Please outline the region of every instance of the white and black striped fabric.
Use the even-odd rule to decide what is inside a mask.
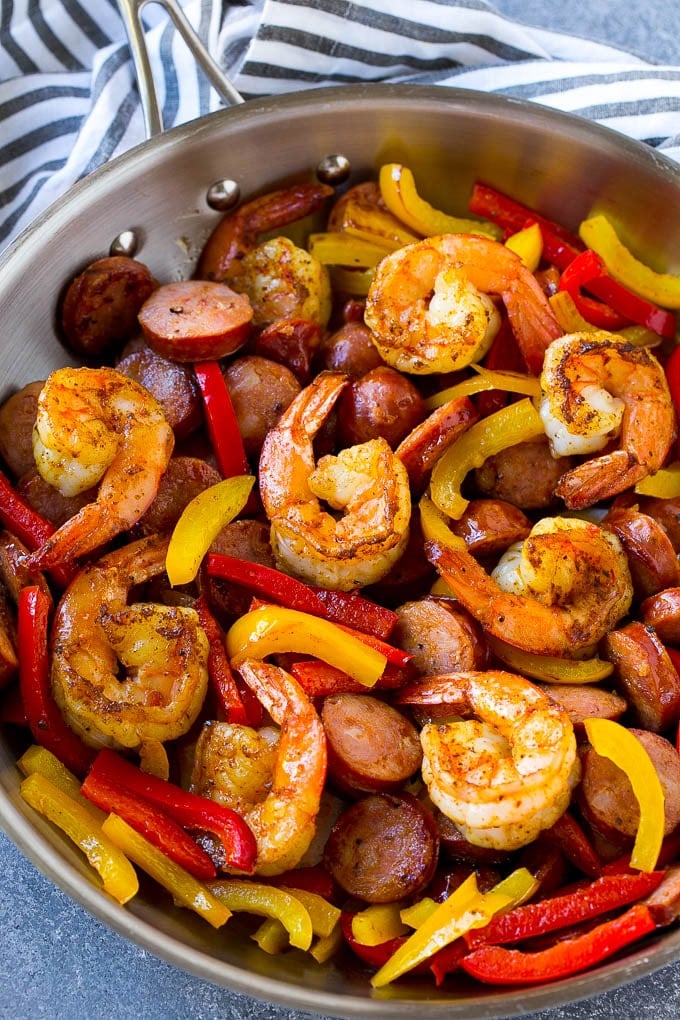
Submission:
[[[680,161],[680,67],[659,67],[621,50],[560,33],[524,27],[498,13],[485,0],[408,0],[407,5],[389,0],[257,0],[227,3],[216,0],[186,0],[185,11],[205,44],[245,98],[361,81],[435,83],[502,93],[586,116],[663,150],[668,157]],[[144,139],[143,120],[127,42],[115,0],[0,0],[0,249],[9,243],[34,217],[79,178]],[[166,128],[187,122],[221,105],[160,5],[147,6],[149,47]]]

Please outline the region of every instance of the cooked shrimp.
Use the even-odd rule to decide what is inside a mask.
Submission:
[[[347,591],[380,580],[400,557],[408,541],[411,504],[407,471],[382,437],[321,458],[315,467],[313,440],[346,383],[346,377],[339,373],[323,372],[299,394],[266,437],[259,462],[260,497],[271,524],[271,540],[277,562],[284,569],[316,585]],[[339,519],[321,507],[320,500],[326,500],[332,509],[345,511]]]
[[[97,499],[80,510],[56,531],[31,557],[32,564],[43,568],[89,553],[136,523],[154,499],[174,446],[174,435],[157,400],[141,385],[111,368],[63,368],[51,373],[40,394],[33,438],[34,454],[40,476],[66,496],[73,496],[100,482]]]
[[[192,784],[194,789],[238,811],[254,833],[257,843],[256,873],[267,875],[278,874],[297,865],[309,847],[314,836],[326,774],[326,742],[322,724],[312,702],[293,678],[282,669],[266,662],[247,660],[239,665],[239,672],[281,730],[279,735],[270,727],[256,731],[249,727],[222,723],[207,723],[197,745]]]
[[[498,295],[502,300],[529,370],[538,374],[546,347],[562,332],[538,283],[516,254],[498,242],[474,235],[446,234],[409,244],[384,258],[378,266],[366,300],[365,322],[373,332],[374,342],[384,360],[393,367],[414,374],[454,371],[480,359],[487,351],[500,325],[499,313],[489,295]]]
[[[153,535],[116,550],[81,570],[63,595],[56,610],[51,640],[51,684],[54,697],[70,727],[93,747],[138,748],[147,740],[171,741],[185,734],[198,716],[207,690],[208,642],[195,611],[189,607],[141,603],[127,604],[130,588],[164,572],[168,539]]]
[[[420,703],[446,703],[457,714],[476,717],[441,725],[428,722],[420,733],[423,752],[422,775],[434,804],[459,827],[464,837],[474,845],[512,851],[534,841],[541,831],[552,826],[566,810],[581,773],[573,727],[565,711],[529,681],[520,676],[502,671],[460,673],[431,678],[411,690]]]
[[[491,577],[467,550],[450,548],[435,542],[426,545],[427,555],[462,604],[490,634],[516,647],[539,654],[568,656],[594,645],[627,613],[632,600],[633,588],[626,555],[616,535],[590,522],[558,518],[539,521],[523,543],[517,569],[510,573],[501,568]]]
[[[581,508],[615,496],[663,466],[675,436],[676,418],[663,368],[649,349],[636,346],[606,331],[567,334],[554,341],[547,350],[541,380],[542,394],[540,412],[554,455],[589,454],[602,449],[618,436],[620,448],[589,460],[562,474],[555,491],[568,507]]]
[[[277,237],[260,244],[243,258],[238,276],[232,283],[235,290],[248,296],[254,311],[252,323],[257,327],[266,325],[279,319],[302,319],[310,321],[323,328],[327,325],[331,311],[331,293],[330,278],[326,267],[304,249],[297,246],[286,237]]]

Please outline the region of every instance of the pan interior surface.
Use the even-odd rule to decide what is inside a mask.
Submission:
[[[108,255],[112,241],[124,230],[134,230],[140,242],[136,254],[162,283],[190,276],[201,246],[219,216],[206,205],[206,193],[213,181],[237,180],[244,198],[293,181],[312,178],[319,160],[336,153],[349,159],[352,183],[374,176],[382,162],[399,161],[413,169],[421,193],[436,206],[463,215],[474,180],[482,180],[571,228],[595,210],[609,214],[626,242],[658,270],[680,272],[680,170],[661,156],[604,128],[530,104],[461,90],[420,86],[361,86],[311,91],[222,111],[151,140],[88,177],[36,221],[0,258],[0,303],[3,325],[3,368],[0,399],[69,361],[54,328],[58,299],[65,282],[92,260]],[[301,1009],[348,1017],[458,1017],[472,1020],[515,1016],[593,995],[643,976],[678,957],[680,932],[669,933],[638,952],[583,976],[540,988],[498,992],[470,983],[454,991],[438,989],[430,982],[400,981],[386,992],[371,993],[367,973],[347,959],[321,967],[301,953],[267,957],[239,929],[236,917],[219,933],[150,890],[122,909],[99,890],[80,856],[20,799],[16,733],[0,733],[0,824],[34,863],[79,903],[122,934],[179,967],[215,983]]]

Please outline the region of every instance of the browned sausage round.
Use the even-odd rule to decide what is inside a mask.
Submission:
[[[412,664],[421,676],[431,676],[451,672],[483,669],[487,660],[487,647],[480,629],[476,623],[462,608],[448,600],[427,596],[419,600],[410,601],[397,608],[398,621],[393,632],[392,641],[413,656]]]
[[[41,515],[57,527],[63,524],[86,505],[93,502],[97,495],[97,488],[91,488],[75,496],[63,496],[60,492],[41,477],[34,466],[33,470],[22,476],[16,484],[16,488],[20,495]]]
[[[173,456],[169,462],[153,501],[137,525],[140,532],[145,535],[172,530],[176,524],[185,508],[192,499],[207,488],[221,481],[221,476],[217,470],[206,462],[197,458],[182,456]]]
[[[232,522],[223,528],[210,547],[211,552],[239,558],[274,568],[275,562],[269,539],[269,525],[259,520],[244,518]],[[218,614],[225,622],[233,620],[247,612],[252,598],[252,591],[209,576],[202,566],[198,579],[201,592],[205,592],[211,604]]]
[[[383,363],[380,355],[371,338],[371,332],[362,321],[348,321],[323,342],[319,355],[319,368],[342,372],[354,379],[358,379]]]
[[[300,391],[300,384],[290,369],[269,359],[255,355],[246,355],[236,359],[226,368],[224,375],[247,455],[252,458],[258,456],[266,434],[275,426],[279,418]]]
[[[439,832],[441,849],[449,858],[463,863],[475,865],[494,865],[501,864],[508,860],[510,852],[488,847],[480,847],[470,843],[463,835],[454,822],[436,807],[434,811],[434,816]]]
[[[17,478],[36,468],[33,451],[32,438],[33,427],[36,419],[38,398],[44,384],[41,380],[29,384],[10,396],[0,407],[0,456],[13,476]]]
[[[371,695],[343,693],[326,697],[321,710],[321,717],[327,737],[329,774],[338,786],[346,792],[382,792],[396,790],[419,769],[423,757],[418,733],[413,723],[395,708]]]
[[[475,407],[467,397],[452,400],[435,410],[423,421],[409,432],[398,446],[395,452],[406,468],[412,493],[416,496],[420,496],[427,486],[434,463],[442,454],[478,417]]]
[[[89,357],[100,358],[109,354],[138,331],[137,315],[141,307],[158,285],[147,266],[126,256],[111,256],[95,261],[71,282],[64,297],[61,309],[61,323],[68,347],[76,353]]]
[[[393,449],[425,418],[424,400],[415,384],[403,374],[388,366],[382,365],[373,369],[359,379],[354,381],[344,390],[337,405],[339,438],[343,446],[351,446],[382,436]]]
[[[624,772],[609,759],[599,755],[590,746],[582,757],[583,770],[580,791],[580,802],[585,819],[606,838],[619,843],[622,837],[632,839],[637,831],[640,818],[639,807],[630,782]],[[672,832],[680,823],[680,756],[670,741],[659,735],[638,729],[630,729],[646,749],[659,777],[664,793],[665,834]]]
[[[670,587],[647,598],[640,604],[640,613],[642,620],[646,625],[654,628],[661,642],[672,645],[680,645],[680,587]]]
[[[475,483],[482,494],[506,500],[526,510],[548,507],[554,502],[554,491],[560,476],[571,467],[570,457],[553,458],[546,438],[516,444],[487,459],[481,467],[474,472]]]
[[[655,519],[667,533],[676,553],[680,553],[680,497],[666,499],[655,497],[642,497],[635,495],[635,502],[641,512],[647,514]],[[620,497],[621,502],[625,502],[624,498]]]
[[[253,312],[249,298],[232,290],[224,284],[200,280],[185,280],[160,286],[145,302],[138,313],[138,320],[149,346],[164,357],[174,361],[185,362],[219,359],[237,351],[248,339]]]
[[[537,683],[536,686],[541,687],[547,695],[564,708],[575,727],[581,728],[585,719],[591,717],[606,718],[612,720],[620,720],[627,708],[627,701],[615,692],[599,686],[590,684],[543,684]]]
[[[126,354],[116,365],[117,370],[138,382],[153,394],[161,405],[166,419],[172,428],[177,439],[184,438],[201,425],[203,418],[203,409],[200,395],[193,372],[189,367],[169,360],[144,345]]]
[[[439,840],[437,828],[430,810],[410,795],[371,794],[358,801],[343,812],[335,824],[324,849],[323,864],[346,893],[370,903],[387,903],[413,896],[423,890],[434,875],[439,853]]]
[[[622,628],[610,632],[604,640],[604,656],[614,664],[619,688],[625,698],[636,720],[644,729],[661,733],[680,720],[680,678],[667,652],[654,630],[637,621],[633,621]]]
[[[255,343],[255,354],[271,360],[288,368],[303,387],[310,381],[313,356],[319,346],[321,334],[320,328],[315,322],[298,318],[286,318],[277,320],[265,327],[259,334]]]
[[[481,558],[500,555],[511,545],[526,538],[531,531],[532,523],[525,513],[512,503],[498,499],[474,499],[469,502],[462,516],[456,521],[452,522],[451,530],[465,540],[468,550],[474,555]]]
[[[603,526],[614,532],[621,542],[627,556],[636,599],[641,600],[666,588],[680,584],[680,566],[668,534],[654,518],[635,509],[618,506],[611,509],[602,522]]]

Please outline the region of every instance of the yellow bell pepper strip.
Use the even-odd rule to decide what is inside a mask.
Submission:
[[[340,231],[390,246],[388,250],[393,250],[420,239],[420,235],[413,233],[404,228],[404,223],[387,210],[356,197],[356,193],[351,193],[344,204],[340,224]]]
[[[413,173],[406,167],[398,163],[389,163],[382,166],[379,173],[379,185],[383,200],[391,213],[417,233],[425,237],[449,233],[473,233],[499,240],[501,236],[501,230],[487,221],[452,216],[435,208],[418,194]]]
[[[74,773],[65,766],[58,757],[45,747],[36,744],[30,746],[16,762],[20,770],[26,777],[36,772],[47,779],[55,786],[70,797],[96,812],[95,808],[81,795],[81,783]]]
[[[309,890],[290,888],[283,886],[278,886],[297,899],[305,908],[310,916],[314,936],[327,937],[335,930],[339,923],[342,911],[322,896]]]
[[[599,214],[582,221],[579,228],[579,235],[588,248],[592,249],[602,258],[607,269],[614,279],[645,299],[668,309],[680,309],[680,277],[672,274],[656,272],[650,267],[636,258],[620,239],[615,228],[605,215]]]
[[[541,259],[543,248],[543,237],[539,226],[536,222],[516,232],[506,239],[505,246],[517,254],[521,259],[526,268],[533,273],[537,270]]]
[[[127,857],[115,842],[109,838],[103,827],[89,810],[60,789],[36,771],[24,779],[20,787],[20,793],[23,799],[62,830],[83,852],[102,880],[104,890],[121,904],[128,902],[138,891],[139,885],[136,873]]]
[[[309,913],[298,897],[287,891],[267,884],[236,879],[220,880],[208,883],[208,887],[213,895],[228,908],[231,913],[246,912],[279,921],[285,929],[291,946],[306,950],[312,945],[313,927]]]
[[[380,988],[396,979],[474,927],[485,924],[497,912],[512,902],[512,896],[492,891],[482,894],[478,889],[474,871],[420,926],[397,950],[372,978],[371,983],[374,988]]]
[[[231,916],[230,910],[212,894],[206,883],[200,881],[165,855],[115,813],[110,813],[102,825],[102,829],[105,834],[122,852],[170,893],[176,902],[194,911],[214,928],[221,928]]]
[[[277,652],[295,652],[316,657],[342,670],[366,687],[373,687],[384,671],[387,661],[386,656],[330,621],[280,606],[264,606],[247,613],[235,622],[226,634],[226,648],[234,669],[246,658],[263,658]]]
[[[596,656],[592,658],[583,660],[539,655],[515,647],[487,634],[487,639],[495,656],[515,671],[528,677],[550,683],[562,683],[581,684],[596,683],[611,675],[614,669],[613,664]]]
[[[426,410],[433,410],[457,398],[491,390],[499,390],[527,395],[533,397],[540,397],[540,382],[539,378],[516,372],[501,370],[491,370],[481,365],[475,364],[469,366],[477,373],[444,390],[436,392],[425,399],[424,404]]]
[[[665,818],[664,807],[664,794],[659,777],[644,746],[630,731],[620,724],[606,718],[589,718],[584,721],[585,730],[589,741],[596,753],[608,758],[625,773],[631,784],[640,809],[640,820],[631,856],[630,867],[651,873],[656,865],[664,835]]]
[[[290,948],[290,942],[288,933],[282,923],[275,918],[266,918],[251,936],[261,950],[271,955],[276,955],[284,952]]]
[[[353,938],[363,946],[373,947],[407,934],[409,930],[408,925],[401,918],[402,903],[387,903],[385,904],[373,904],[366,908],[355,913],[351,918],[351,931]]]
[[[425,897],[410,906],[401,910],[400,915],[402,921],[411,928],[416,929],[432,914],[437,907],[437,902],[430,897]]]
[[[323,965],[337,953],[344,941],[341,927],[338,924],[328,936],[322,936],[314,943],[309,952],[316,962]]]
[[[590,331],[597,331],[598,327],[587,320],[582,316],[571,294],[565,290],[560,290],[548,298],[549,303],[556,318],[561,328],[567,333]]]
[[[235,518],[245,506],[256,478],[251,475],[235,475],[208,487],[191,500],[182,513],[172,533],[166,556],[166,572],[172,586],[186,584],[194,580],[203,559],[210,546],[221,530]]]
[[[333,293],[357,299],[366,297],[375,274],[375,267],[353,269],[349,267],[338,265],[330,265],[330,272]]]
[[[420,520],[422,532],[426,541],[436,541],[460,551],[466,551],[467,547],[463,538],[454,534],[448,526],[448,518],[437,508],[428,495],[424,493],[419,502]],[[453,594],[448,586],[444,592],[432,592],[446,595]]]
[[[439,509],[453,519],[460,519],[469,501],[461,495],[461,487],[468,472],[482,465],[487,458],[510,446],[544,435],[543,422],[530,399],[525,398],[502,409],[474,424],[448,448],[436,463],[432,472],[430,490],[432,500]]]
[[[371,241],[342,232],[322,232],[310,234],[307,245],[310,254],[323,265],[342,266],[349,268],[372,269],[391,251],[396,250],[398,245],[391,246],[379,240]]]
[[[655,474],[647,476],[635,485],[635,492],[640,495],[649,496],[666,499],[673,499],[680,496],[680,462],[676,461],[665,468],[659,469]]]

